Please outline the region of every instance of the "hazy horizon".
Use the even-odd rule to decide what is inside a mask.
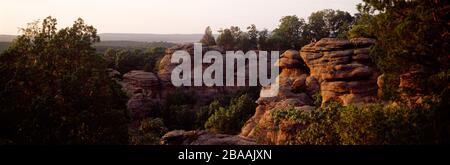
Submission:
[[[356,5],[362,0],[317,0],[313,2],[306,0],[273,0],[267,1],[249,0],[245,1],[231,0],[209,1],[211,0],[155,0],[151,1],[137,0],[80,0],[74,1],[46,0],[38,1],[16,0],[12,1],[4,0],[0,0],[0,34],[11,35],[17,35],[19,27],[25,27],[27,23],[42,19],[50,15],[58,20],[58,28],[69,26],[79,17],[84,19],[87,24],[92,25],[97,28],[99,33],[122,33],[145,34],[196,34],[203,33],[206,26],[210,26],[215,34],[221,28],[225,28],[231,26],[239,26],[242,30],[251,24],[255,24],[259,30],[265,28],[270,30],[274,29],[278,24],[278,20],[283,16],[288,15],[295,15],[306,19],[312,12],[324,9],[331,9],[347,11],[353,15],[356,11]]]

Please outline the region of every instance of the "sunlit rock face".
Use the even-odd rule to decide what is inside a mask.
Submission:
[[[334,101],[340,102],[344,105],[365,103],[372,102],[377,99],[377,92],[378,88],[377,83],[378,74],[370,63],[369,55],[369,47],[376,42],[372,39],[364,38],[357,38],[349,40],[330,38],[324,38],[317,42],[312,43],[302,48],[300,52],[301,57],[309,68],[311,72],[310,76],[318,80],[320,87],[320,94],[322,97],[323,102]]]
[[[350,40],[331,38],[324,38],[317,42],[314,42],[303,47],[300,52],[293,50],[286,51],[280,58],[276,65],[282,70],[277,78],[277,82],[271,86],[279,88],[278,94],[274,97],[264,97],[265,95],[273,93],[274,88],[268,87],[263,87],[261,91],[261,97],[257,100],[258,106],[254,115],[251,119],[247,121],[241,131],[241,136],[257,139],[258,143],[269,144],[284,144],[294,138],[295,134],[291,132],[297,127],[301,126],[296,123],[288,120],[276,121],[271,114],[274,110],[290,108],[296,111],[309,112],[315,110],[314,98],[318,96],[322,98],[322,104],[331,101],[341,102],[344,105],[358,105],[373,102],[377,100],[378,85],[377,86],[378,75],[369,58],[369,47],[375,43],[374,39],[362,38],[357,38]]]
[[[265,143],[269,143],[280,144],[290,138],[287,130],[294,126],[287,122],[286,121],[282,127],[277,126],[271,116],[272,110],[279,108],[285,108],[292,107],[300,111],[309,111],[314,109],[311,94],[312,94],[318,91],[318,86],[317,81],[308,77],[308,70],[304,67],[305,65],[299,54],[299,52],[294,50],[288,50],[282,54],[279,60],[277,61],[276,66],[280,67],[281,71],[277,78],[276,83],[269,87],[263,87],[261,91],[261,96],[257,101],[258,106],[254,116],[248,120],[242,129],[240,135],[246,137],[261,140]],[[279,93],[274,97],[267,97],[264,95],[272,94],[275,89]]]

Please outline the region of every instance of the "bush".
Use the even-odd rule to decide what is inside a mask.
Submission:
[[[43,20],[42,25],[32,24],[24,30],[24,34],[18,37],[5,52],[0,55],[0,138],[12,143],[21,144],[128,144],[128,131],[129,115],[125,105],[127,99],[124,93],[120,90],[120,86],[108,76],[105,61],[99,56],[95,54],[95,50],[92,45],[100,40],[96,33],[96,29],[91,26],[85,25],[82,19],[78,19],[73,26],[58,30],[56,28],[56,19],[49,17]]]
[[[385,106],[381,104],[372,104],[361,107],[351,106],[342,106],[337,103],[328,103],[323,107],[310,112],[298,111],[292,108],[275,110],[271,113],[276,124],[283,120],[291,120],[301,125],[295,129],[295,139],[285,142],[289,144],[392,144],[436,144],[449,143],[449,135],[450,131],[449,122],[448,103],[440,103],[430,109],[426,108],[408,108],[405,106]]]
[[[359,36],[372,37],[376,38],[376,44],[372,46],[370,56],[373,62],[380,71],[384,74],[393,77],[399,77],[399,75],[412,71],[420,70],[426,73],[422,76],[413,79],[419,84],[423,84],[421,93],[427,95],[435,95],[439,93],[448,86],[449,74],[449,57],[450,47],[448,41],[448,11],[449,1],[432,1],[428,0],[420,1],[382,1],[364,0],[363,4],[358,5],[359,14],[356,23],[350,31],[350,36]],[[398,97],[397,86],[398,80],[388,78],[384,81],[387,87],[383,88],[384,98],[390,99]]]
[[[259,97],[260,87],[246,87],[234,93],[227,94],[227,93],[223,94],[219,94],[209,105],[201,107],[199,111],[197,113],[196,124],[196,128],[200,129],[204,129],[205,128],[205,124],[208,120],[215,112],[221,108],[228,107],[231,105],[232,101],[237,99],[243,95],[247,95],[250,99],[252,103],[253,104]],[[245,120],[247,119],[243,119],[241,120]]]
[[[196,116],[196,112],[194,108],[196,102],[195,95],[194,91],[185,91],[181,89],[177,89],[166,97],[166,101],[163,107],[161,107],[162,117],[165,122],[166,126],[171,130],[177,129],[181,129],[188,130],[195,129]]]
[[[248,94],[245,94],[237,98],[232,99],[231,104],[227,107],[218,107],[214,114],[210,116],[205,124],[205,128],[206,128],[214,132],[220,133],[233,134],[237,134],[245,123],[253,114],[257,105],[254,102]]]
[[[153,48],[149,48],[145,51],[141,49],[134,49],[120,48],[116,49],[108,48],[103,55],[103,57],[106,61],[109,68],[112,68],[118,71],[122,74],[124,74],[132,70],[143,70],[148,72],[152,72],[157,71],[159,61],[164,55],[165,48],[161,47],[155,47]]]
[[[136,130],[130,130],[130,135],[131,144],[136,145],[156,145],[160,144],[160,139],[167,131],[167,129],[164,124],[162,119],[158,118],[147,118],[143,120],[142,120],[140,124],[140,127]]]

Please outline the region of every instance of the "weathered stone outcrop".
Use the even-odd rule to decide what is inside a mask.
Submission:
[[[365,38],[360,38],[348,40],[329,38],[325,38],[319,41],[309,44],[302,48],[300,52],[289,50],[282,55],[277,63],[281,70],[278,79],[278,83],[273,85],[279,86],[279,92],[277,96],[273,97],[260,97],[257,102],[258,104],[255,114],[251,119],[247,121],[241,132],[241,136],[257,139],[257,142],[271,144],[283,144],[293,138],[294,134],[292,131],[299,127],[298,123],[287,120],[275,122],[271,113],[277,109],[282,109],[291,108],[297,111],[312,111],[316,108],[313,99],[318,93],[322,98],[322,104],[331,100],[340,102],[344,105],[353,104],[363,104],[377,100],[377,96],[378,84],[377,86],[378,75],[376,71],[372,66],[368,55],[370,45],[374,44],[374,40]],[[267,87],[263,87],[260,94],[270,93],[271,88]]]
[[[346,40],[333,38],[324,38],[317,42],[309,44],[302,48],[300,54],[311,72],[310,76],[318,80],[320,87],[320,94],[322,97],[323,102],[336,101],[343,103],[343,105],[365,103],[376,100],[378,87],[377,82],[378,75],[374,68],[370,64],[370,60],[368,55],[369,51],[369,46],[375,43],[374,39],[362,38],[358,38],[350,40]]]
[[[122,80],[124,90],[128,95],[132,95],[140,93],[153,98],[158,98],[158,95],[160,87],[159,88],[160,83],[157,76],[153,73],[139,70],[133,70],[123,75],[123,82]]]
[[[273,87],[279,86],[278,96],[272,97],[261,97],[257,100],[258,106],[254,116],[245,123],[240,135],[243,136],[261,140],[268,143],[273,143],[277,144],[282,143],[289,138],[289,131],[293,126],[294,123],[284,123],[284,127],[279,127],[272,118],[271,112],[275,109],[286,108],[291,107],[299,111],[309,111],[314,109],[312,99],[310,93],[315,93],[318,89],[318,83],[313,79],[308,79],[308,75],[306,70],[302,68],[304,64],[298,52],[294,50],[289,50],[282,54],[276,65],[280,67],[281,71],[277,79],[278,79],[277,83],[272,85],[272,87],[264,87],[261,92],[262,96],[264,93],[274,89]]]
[[[162,94],[163,97],[171,93],[176,89],[173,85],[171,81],[171,76],[173,69],[181,63],[171,63],[171,59],[174,52],[181,50],[187,51],[191,57],[191,64],[193,68],[194,54],[194,44],[181,44],[183,45],[178,45],[168,49],[166,49],[165,55],[162,59],[159,65],[160,66],[158,76],[160,78],[161,84],[163,89]],[[197,99],[197,104],[204,104],[208,103],[217,95],[221,93],[234,93],[243,87],[224,87],[218,86],[209,87],[204,85],[200,86],[178,87],[178,89],[189,91],[193,91]],[[225,62],[225,51],[221,48],[217,46],[202,46],[202,52],[203,54],[209,51],[216,51],[222,54]],[[205,70],[210,64],[204,62],[201,69]],[[192,70],[192,77],[194,77],[194,73]],[[224,81],[225,79],[225,73],[224,75]],[[193,85],[193,78],[192,83]]]
[[[135,70],[127,73],[123,75],[123,81],[121,82],[123,91],[125,91],[130,98],[127,103],[127,108],[130,112],[131,116],[133,120],[132,126],[138,127],[140,121],[149,115],[154,107],[154,104],[160,101],[160,86],[158,78],[154,73],[141,71],[139,70]]]
[[[174,52],[181,50],[188,52],[191,57],[191,63],[193,68],[194,44],[182,44],[166,49],[164,57],[160,61],[158,73],[154,73],[135,70],[129,72],[124,75],[121,82],[123,89],[128,95],[130,98],[127,104],[127,107],[131,114],[133,120],[131,128],[138,128],[140,121],[150,115],[156,104],[164,105],[167,97],[177,91],[186,92],[192,95],[196,102],[192,109],[196,110],[202,106],[210,103],[213,99],[221,94],[231,94],[237,92],[244,87],[224,87],[218,86],[209,87],[204,85],[202,86],[196,86],[174,87],[171,81],[171,75],[174,68],[181,63],[171,63],[171,59]],[[225,54],[224,50],[217,46],[202,46],[202,53],[206,53],[208,51],[216,51],[222,54],[225,60]],[[202,132],[201,137],[210,137],[212,136],[217,139],[233,140],[232,136],[228,137],[224,137],[224,135],[213,135],[208,133]],[[203,63],[203,71],[211,64]],[[207,141],[204,143],[211,143],[215,141]],[[225,79],[225,73],[224,75],[224,81]]]
[[[161,139],[161,144],[166,145],[252,145],[257,144],[251,139],[240,136],[234,135],[215,134],[204,130],[200,131],[192,131],[174,130],[164,135]]]

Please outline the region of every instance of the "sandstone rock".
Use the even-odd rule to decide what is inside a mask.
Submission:
[[[139,70],[134,70],[124,74],[122,83],[122,88],[127,94],[130,98],[127,103],[127,108],[130,112],[132,118],[132,122],[130,126],[132,128],[138,128],[141,120],[145,118],[152,113],[153,108],[155,103],[161,101],[160,94],[160,87],[159,81],[155,74],[150,72],[146,72]]]
[[[166,145],[252,145],[256,144],[256,142],[248,138],[236,135],[231,135],[217,134],[211,133],[207,131],[202,130],[198,131],[191,131],[175,130],[165,134],[161,139],[161,144]]]
[[[124,74],[123,79],[123,88],[126,93],[131,96],[138,93],[142,93],[145,95],[152,96],[150,95],[156,96],[156,92],[159,88],[159,81],[155,74],[150,72],[140,71],[142,70],[134,70]]]
[[[377,93],[378,97],[382,97],[383,93],[382,95],[382,91],[384,83],[384,80],[385,78],[383,73],[382,75],[380,75],[377,79],[378,92]]]
[[[242,129],[240,135],[254,139],[262,140],[263,143],[276,144],[283,144],[289,136],[287,129],[289,129],[289,123],[285,123],[286,129],[268,129],[274,127],[274,122],[272,119],[271,112],[275,109],[279,109],[294,108],[300,111],[310,111],[314,108],[312,99],[309,93],[316,92],[308,90],[317,90],[318,85],[314,78],[308,78],[307,72],[300,67],[304,64],[297,51],[287,50],[281,57],[277,64],[282,70],[278,77],[278,84],[272,84],[272,86],[279,86],[279,90],[277,96],[272,98],[260,97],[257,101],[258,106],[255,115],[250,119],[246,123]],[[267,87],[263,87],[261,91],[261,95],[272,88]]]
[[[427,72],[423,67],[417,66],[413,66],[411,71],[408,72],[401,75],[400,74],[399,83],[399,88],[398,90],[400,94],[399,94],[402,100],[407,103],[408,106],[412,106],[423,103],[424,97],[426,97],[426,95],[424,95],[425,91],[420,81],[421,81],[428,77]],[[419,68],[414,68],[414,67],[418,67]]]
[[[375,39],[367,38],[354,38],[349,41],[353,44],[351,45],[353,45],[357,47],[368,47],[376,43],[374,42],[376,41]]]
[[[299,51],[291,50],[287,50],[281,55],[279,60],[276,64],[277,67],[278,65],[281,69],[288,68],[297,68],[302,64],[300,56],[298,52]]]
[[[314,111],[316,107],[313,106],[313,96],[319,93],[322,97],[323,103],[330,101],[337,101],[345,105],[353,104],[357,105],[377,101],[377,81],[378,75],[375,69],[371,67],[370,63],[369,52],[369,46],[375,43],[374,39],[360,38],[350,40],[345,40],[333,38],[325,38],[317,42],[309,44],[302,48],[299,57],[296,51],[286,51],[281,57],[277,64],[281,69],[278,79],[279,92],[277,96],[270,98],[261,97],[257,102],[258,106],[255,114],[243,127],[240,135],[255,139],[259,142],[265,144],[283,144],[295,138],[295,131],[302,127],[300,123],[290,120],[274,121],[271,114],[274,110],[279,109],[293,108],[295,112],[309,112]],[[305,64],[309,67],[310,72],[308,76],[308,72],[301,66]],[[263,87],[261,94],[266,92],[272,88]]]
[[[311,76],[307,77],[306,81],[305,81],[307,89],[309,95],[312,96],[319,92],[320,92],[320,85],[317,79],[318,78],[312,77],[314,76]]]
[[[376,100],[378,87],[376,83],[378,74],[368,63],[370,62],[368,54],[370,52],[368,47],[375,43],[375,40],[366,38],[357,38],[350,40],[324,38],[317,42],[304,46],[300,52],[302,58],[311,71],[311,77],[315,77],[319,83],[323,103],[333,100],[343,103],[344,105],[351,104],[355,104],[369,102]]]
[[[171,75],[174,68],[180,64],[176,63],[171,63],[171,58],[173,53],[180,50],[187,51],[191,57],[192,62],[193,61],[194,51],[194,44],[191,43],[187,44],[181,44],[168,49],[166,51],[164,56],[160,62],[158,76],[160,78],[161,86],[163,90],[162,94],[162,98],[173,93],[177,89],[185,91],[193,91],[193,97],[197,97],[197,104],[201,105],[208,104],[216,96],[220,94],[228,94],[235,93],[244,88],[246,86],[226,87],[219,87],[215,86],[211,87],[203,86],[193,86],[178,88],[174,87],[171,81]],[[202,46],[202,53],[206,53],[208,51],[217,51],[222,54],[225,62],[225,52],[222,47],[216,46]],[[204,62],[201,69],[205,70],[210,64]],[[244,79],[248,80],[247,74]],[[235,72],[235,79],[237,78],[237,74]],[[224,76],[223,80],[225,80],[226,73]],[[248,70],[248,66],[246,66],[246,70]],[[194,75],[192,71],[192,78]],[[193,63],[191,63],[191,64],[193,68]]]
[[[120,72],[119,72],[116,70],[109,68],[107,69],[108,75],[108,76],[114,79],[118,80],[122,77],[121,76]]]

